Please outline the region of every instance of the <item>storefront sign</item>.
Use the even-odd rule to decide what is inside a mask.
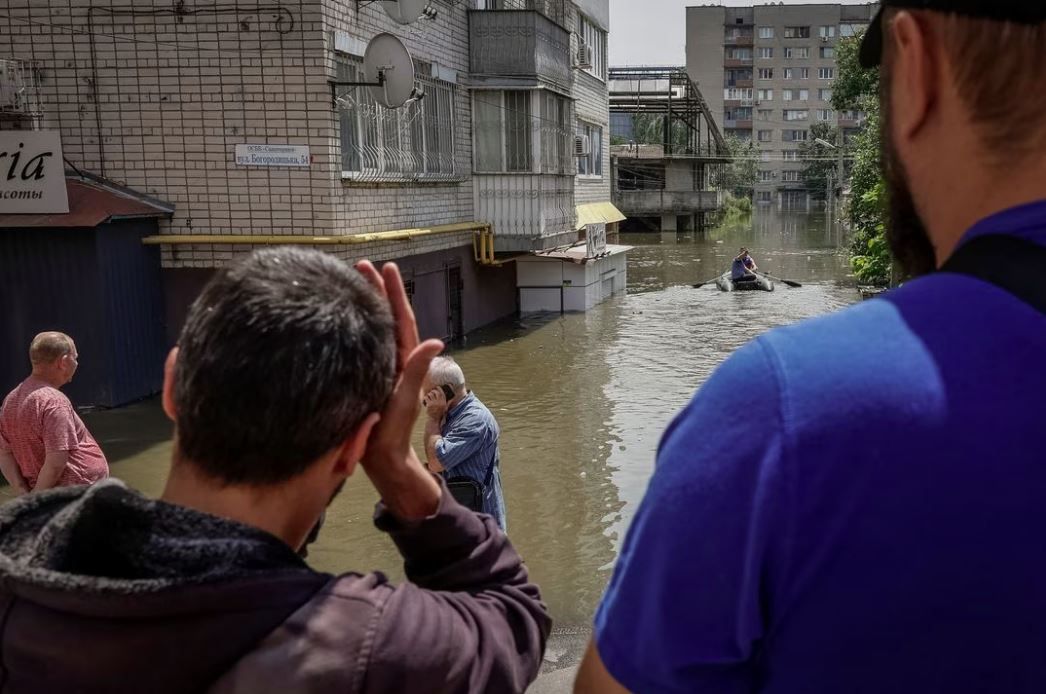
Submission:
[[[607,238],[606,227],[606,223],[586,224],[586,256],[591,258],[601,255],[606,252]]]
[[[237,165],[250,166],[281,167],[309,167],[311,163],[310,146],[296,145],[248,144],[237,144],[235,153]]]
[[[0,132],[0,213],[69,213],[68,197],[60,137],[58,131],[25,131],[8,130]]]

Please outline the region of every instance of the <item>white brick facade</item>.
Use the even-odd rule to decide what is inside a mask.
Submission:
[[[339,128],[327,81],[335,78],[333,32],[342,30],[364,41],[383,30],[397,34],[415,57],[466,73],[468,66],[467,12],[464,5],[439,5],[438,19],[403,28],[387,17],[379,4],[363,5],[357,18],[355,3],[330,0],[282,0],[261,13],[189,5],[179,14],[169,2],[35,0],[27,6],[5,8],[10,20],[0,23],[0,33],[10,39],[11,57],[34,61],[40,70],[43,117],[38,126],[61,131],[65,156],[74,165],[175,204],[177,212],[161,231],[179,234],[338,235],[448,224],[473,220],[471,188],[467,179],[471,158],[468,94],[463,84],[456,91],[456,156],[462,180],[438,185],[366,185],[342,183]],[[314,162],[306,169],[249,167],[235,165],[236,144],[308,144]],[[470,243],[466,233],[432,240],[330,248],[348,259],[365,253],[384,258],[427,252],[434,245]],[[195,246],[163,250],[167,267],[211,267],[250,247]]]

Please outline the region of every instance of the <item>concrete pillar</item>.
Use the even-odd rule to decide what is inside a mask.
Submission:
[[[661,232],[677,232],[677,216],[673,214],[674,215],[662,215],[661,220]]]

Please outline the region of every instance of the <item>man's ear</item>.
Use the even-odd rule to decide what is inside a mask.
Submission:
[[[334,473],[339,475],[350,476],[354,473],[356,466],[363,457],[367,448],[374,428],[380,420],[380,414],[375,412],[370,414],[344,442],[335,461]]]
[[[171,421],[176,421],[177,417],[177,410],[174,399],[174,387],[176,363],[179,351],[179,347],[174,347],[169,353],[166,360],[164,368],[164,375],[162,395],[162,405],[164,411]]]
[[[894,136],[900,142],[912,138],[926,125],[939,98],[938,91],[940,84],[938,57],[932,49],[935,41],[928,24],[920,19],[917,14],[907,11],[899,11],[894,14],[888,29],[893,47],[891,59],[891,117]]]

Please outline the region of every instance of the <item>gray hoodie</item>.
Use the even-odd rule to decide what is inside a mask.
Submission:
[[[537,674],[551,622],[517,554],[491,518],[470,513],[445,493],[438,514],[421,522],[405,524],[379,507],[375,525],[390,534],[403,556],[409,582],[393,587],[381,573],[331,575],[314,572],[282,541],[258,529],[144,497],[113,479],[88,487],[70,487],[27,496],[0,507],[0,692],[131,693],[397,692],[522,692]]]

